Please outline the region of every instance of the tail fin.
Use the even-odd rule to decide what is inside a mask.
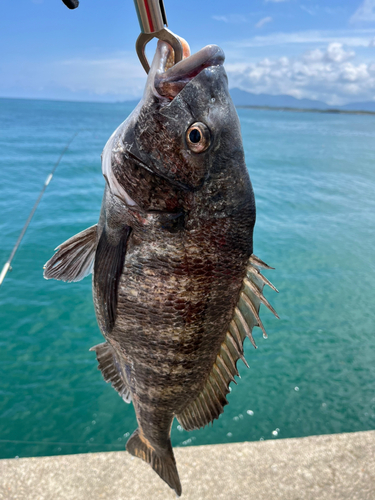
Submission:
[[[154,470],[171,488],[175,490],[176,494],[180,497],[182,490],[181,485],[172,448],[170,441],[169,442],[169,450],[162,455],[158,455],[155,450],[151,447],[150,443],[140,435],[139,429],[136,430],[129,439],[126,445],[127,451],[136,457],[140,458],[151,466]]]

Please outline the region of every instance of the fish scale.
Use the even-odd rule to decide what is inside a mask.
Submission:
[[[102,169],[106,184],[99,222],[61,245],[45,268],[45,277],[72,281],[81,279],[93,270],[93,296],[98,323],[106,341],[94,347],[101,373],[127,403],[132,401],[139,426],[125,445],[129,452],[147,462],[164,481],[180,495],[182,491],[170,438],[171,425],[175,416],[186,430],[199,429],[223,414],[230,383],[238,376],[237,362],[240,358],[247,364],[243,354],[243,342],[247,336],[255,347],[252,331],[254,326],[264,327],[258,315],[261,302],[276,314],[262,293],[264,284],[274,287],[260,272],[260,267],[269,267],[253,255],[253,229],[255,221],[255,204],[251,183],[245,164],[239,121],[228,91],[226,74],[223,68],[224,55],[217,46],[208,46],[168,69],[167,64],[173,54],[168,43],[159,42],[142,101],[126,121],[112,134],[103,151]]]

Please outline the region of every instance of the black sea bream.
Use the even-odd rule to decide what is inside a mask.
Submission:
[[[258,315],[261,302],[273,310],[262,294],[264,283],[271,285],[258,269],[267,266],[253,254],[253,229],[255,221],[254,195],[245,163],[239,121],[228,91],[227,78],[223,65],[224,55],[219,47],[211,45],[173,65],[173,51],[167,43],[159,41],[143,98],[129,118],[114,133],[103,150],[102,167],[106,184],[99,222],[61,245],[45,268],[45,277],[77,282],[93,270],[93,293],[97,319],[106,342],[94,347],[104,379],[112,384],[126,402],[133,402],[139,427],[128,440],[126,448],[132,454],[147,462],[177,494],[181,495],[181,487],[170,439],[171,426],[175,416],[185,430],[199,429],[220,416],[225,405],[230,383],[238,373],[236,367],[237,359],[243,358],[243,342],[247,335],[255,347],[251,332],[255,324],[264,329]]]

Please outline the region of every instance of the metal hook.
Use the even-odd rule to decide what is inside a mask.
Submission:
[[[175,56],[175,64],[183,59],[183,47],[178,37],[167,28],[168,24],[163,0],[134,0],[136,10],[141,30],[141,33],[136,42],[136,51],[140,61],[147,74],[151,68],[147,58],[145,51],[147,43],[154,38],[166,41],[172,46]],[[69,9],[73,9],[77,8],[79,4],[79,0],[63,0],[63,2]]]
[[[136,51],[140,61],[147,74],[149,72],[150,66],[145,51],[147,43],[154,38],[158,38],[167,42],[171,45],[174,50],[175,56],[175,64],[183,59],[183,50],[182,45],[178,37],[169,30],[166,26],[168,26],[163,0],[134,0],[134,2],[141,30],[141,33],[136,42]]]
[[[150,66],[145,52],[146,46],[148,42],[155,38],[168,42],[172,47],[174,51],[175,59],[175,64],[183,59],[183,48],[181,43],[179,39],[167,28],[163,28],[163,29],[155,33],[148,34],[144,33],[140,34],[136,42],[136,51],[139,59],[141,63],[147,74],[148,74],[150,70]]]

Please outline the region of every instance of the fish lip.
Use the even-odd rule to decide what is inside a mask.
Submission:
[[[171,46],[167,42],[158,41],[157,49],[151,71],[152,87],[155,94],[160,97],[166,97],[170,100],[177,96],[184,87],[205,69],[215,66],[219,66],[223,65],[225,58],[223,50],[218,45],[207,45],[197,52],[184,59],[166,70],[166,66],[172,50]]]
[[[160,68],[158,73],[162,76],[170,78],[178,75],[180,77],[188,77],[190,73],[199,74],[204,69],[211,66],[218,66],[224,64],[225,56],[223,50],[217,45],[212,44],[204,47],[194,54],[191,55],[182,60],[165,71],[166,59],[164,65],[163,72],[160,73]]]

